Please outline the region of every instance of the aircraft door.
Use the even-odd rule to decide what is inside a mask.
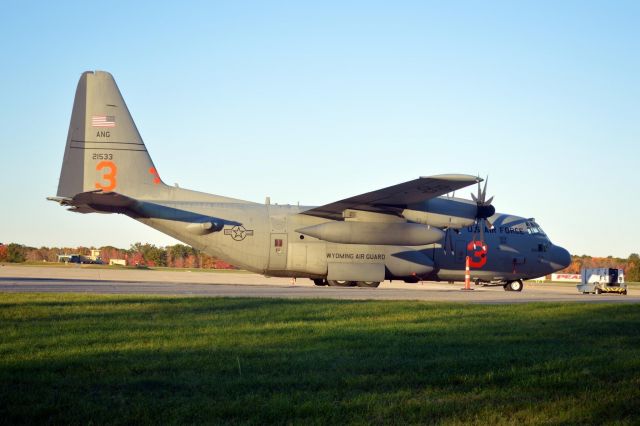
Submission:
[[[283,233],[272,233],[270,240],[269,263],[269,270],[285,270],[287,263],[287,234]]]

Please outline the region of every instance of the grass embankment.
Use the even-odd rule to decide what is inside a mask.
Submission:
[[[606,422],[640,423],[640,310],[637,305],[607,304],[540,304],[487,306],[399,302],[323,301],[10,294],[2,294],[0,316],[0,423],[91,423],[150,424],[220,422],[247,423],[480,423],[553,423],[590,424]]]

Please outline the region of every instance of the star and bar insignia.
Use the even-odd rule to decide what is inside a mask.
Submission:
[[[244,240],[248,236],[254,236],[254,230],[248,230],[241,225],[236,225],[229,229],[224,229],[224,235],[230,235],[234,241],[240,241]]]

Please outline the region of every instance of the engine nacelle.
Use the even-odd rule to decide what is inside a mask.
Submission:
[[[324,223],[295,230],[299,233],[333,243],[352,244],[391,245],[414,246],[428,245],[440,241],[444,236],[444,232],[438,229],[415,223],[394,223],[338,221]]]
[[[409,249],[408,250],[398,251],[394,251],[386,256],[385,265],[389,272],[396,277],[414,277],[418,278],[425,277],[434,270],[434,263],[432,259],[420,251]]]

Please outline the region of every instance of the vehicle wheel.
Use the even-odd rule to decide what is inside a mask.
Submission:
[[[329,286],[346,287],[354,286],[356,282],[351,281],[341,280],[328,280],[327,282]]]
[[[380,282],[370,281],[359,281],[355,283],[358,287],[373,288],[377,288],[380,284]]]
[[[625,289],[622,293],[623,295],[627,295],[627,290]]]
[[[598,295],[602,293],[601,289],[597,287],[595,289],[595,294]]]
[[[509,290],[512,291],[521,292],[524,286],[522,280],[517,280],[509,283],[508,284]]]
[[[327,281],[324,279],[313,279],[314,284],[317,286],[327,286]]]

